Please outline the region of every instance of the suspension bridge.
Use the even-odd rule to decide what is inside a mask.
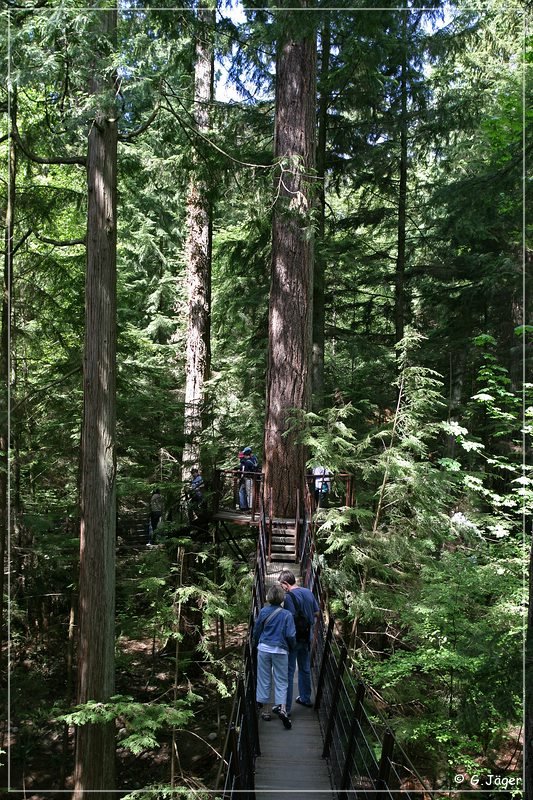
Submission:
[[[350,657],[325,598],[315,560],[313,500],[309,485],[294,520],[276,519],[265,510],[259,478],[255,483],[251,514],[247,517],[219,507],[212,517],[220,533],[231,536],[229,522],[257,528],[257,546],[248,638],[243,649],[243,666],[232,709],[216,788],[224,800],[271,800],[290,793],[291,800],[375,800],[401,797],[405,800],[426,800],[429,795],[410,760],[397,742]],[[297,576],[299,584],[313,591],[321,610],[321,616],[315,627],[311,652],[311,668],[314,696],[312,709],[294,704],[291,712],[293,728],[288,732],[274,715],[270,721],[263,720],[257,711],[255,699],[255,664],[251,636],[254,620],[265,602],[266,592],[285,567]],[[346,506],[353,502],[351,476],[344,476]]]

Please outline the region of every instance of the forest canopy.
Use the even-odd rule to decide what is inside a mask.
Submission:
[[[215,707],[217,736],[240,670],[240,648],[248,621],[254,536],[243,537],[241,555],[215,541],[211,519],[221,472],[238,468],[241,449],[254,447],[276,515],[294,517],[312,467],[353,475],[355,503],[345,505],[339,483],[316,517],[316,557],[329,605],[354,661],[383,704],[396,737],[429,784],[444,792],[456,770],[518,774],[524,740],[527,760],[533,739],[529,688],[523,713],[524,636],[530,650],[533,622],[524,592],[531,535],[531,251],[527,170],[531,152],[531,36],[524,2],[389,4],[285,4],[269,7],[195,0],[175,8],[152,2],[8,1],[1,13],[6,33],[0,44],[5,80],[0,91],[1,203],[5,234],[1,349],[0,482],[3,641],[9,641],[9,719],[0,748],[10,747],[11,785],[73,791],[77,800],[93,789],[211,788],[218,766],[213,753],[188,761],[184,733]],[[150,498],[157,487],[165,500],[157,547],[131,546],[134,528],[148,536]],[[187,506],[191,467],[201,470],[208,509],[200,535]]]

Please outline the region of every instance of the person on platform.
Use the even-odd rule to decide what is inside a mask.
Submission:
[[[245,447],[240,454],[240,465],[239,488],[239,510],[247,512],[251,509],[254,474],[257,472],[259,467],[257,457],[254,455],[251,447]]]
[[[324,467],[320,465],[316,465],[312,470],[314,482],[314,495],[317,508],[327,506],[327,502],[331,486],[331,473]]]
[[[198,518],[200,512],[205,504],[203,491],[204,489],[204,482],[202,476],[197,468],[193,468],[191,471],[191,483],[190,488],[186,490],[186,492],[188,499],[188,515],[191,522]]]
[[[159,488],[155,488],[150,497],[150,517],[148,531],[148,545],[150,546],[155,542],[156,534],[156,530],[161,520],[163,512],[163,498],[160,492]]]

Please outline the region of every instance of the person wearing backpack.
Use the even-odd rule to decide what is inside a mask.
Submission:
[[[253,630],[252,639],[253,645],[257,647],[257,675],[256,698],[259,709],[270,700],[272,676],[274,681],[274,695],[276,711],[286,729],[290,729],[292,724],[286,711],[286,700],[288,689],[288,663],[289,653],[296,645],[296,636],[293,614],[282,607],[285,597],[285,591],[278,583],[269,588],[266,598],[267,603],[258,614]],[[269,714],[264,714],[262,719],[270,719]]]
[[[327,507],[328,494],[329,494],[331,487],[331,472],[321,465],[316,465],[312,471],[314,483],[314,494],[316,507]]]
[[[291,711],[293,691],[293,680],[297,663],[298,666],[298,695],[295,702],[306,707],[312,707],[311,692],[310,647],[313,629],[315,622],[320,615],[320,608],[314,595],[309,589],[297,586],[294,574],[288,570],[283,570],[280,574],[278,580],[285,592],[285,598],[284,607],[292,613],[294,617],[296,636],[296,648],[289,653],[288,676],[288,687],[286,707],[288,715]]]
[[[241,511],[249,511],[251,506],[253,479],[254,481],[254,473],[258,472],[259,467],[257,457],[254,455],[251,447],[245,447],[240,454],[240,467],[239,490],[239,507]]]

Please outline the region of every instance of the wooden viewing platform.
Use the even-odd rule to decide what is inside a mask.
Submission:
[[[314,709],[301,706],[293,702],[291,717],[293,725],[291,730],[286,730],[279,719],[272,713],[270,722],[259,719],[259,731],[261,755],[255,759],[255,792],[257,800],[279,800],[284,795],[290,800],[331,800],[335,795],[333,790],[327,761],[322,758],[323,740],[318,717]],[[267,563],[266,586],[274,584],[281,570],[290,569],[299,578],[299,565],[291,562]],[[295,672],[293,698],[298,696],[297,670]],[[270,706],[265,706],[265,711],[269,711],[274,702],[272,693]]]
[[[251,513],[235,510],[221,509],[212,515],[211,519],[217,521],[231,522],[232,524],[258,526],[259,524],[259,516],[256,512],[252,517]]]
[[[257,512],[254,516],[249,512],[226,509],[220,509],[212,515],[211,520],[221,520],[231,522],[240,525],[250,525],[259,526],[259,516]],[[275,517],[271,519],[273,524],[285,524],[294,527],[295,525],[295,518],[288,519]],[[304,523],[302,519],[300,519],[300,524]]]

